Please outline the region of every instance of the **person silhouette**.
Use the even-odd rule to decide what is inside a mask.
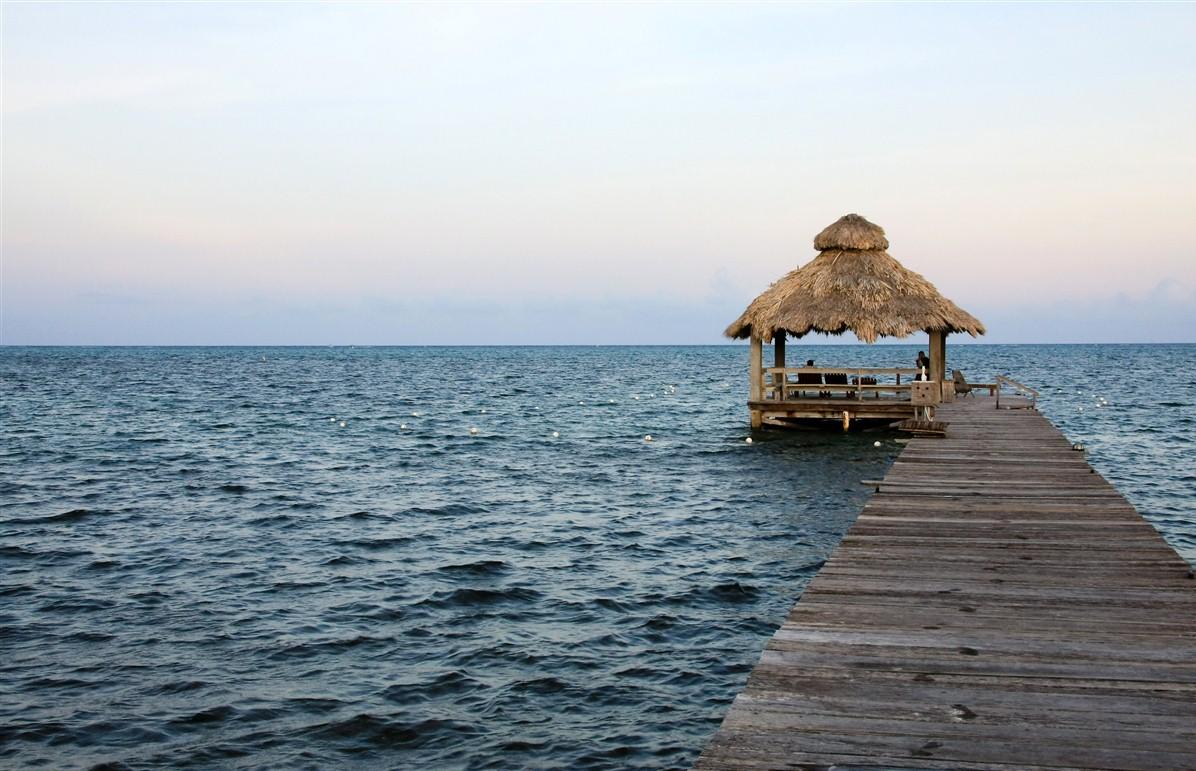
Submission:
[[[928,372],[930,365],[930,361],[924,351],[919,351],[917,356],[916,365],[918,372],[916,379],[921,380],[928,380],[929,376]]]

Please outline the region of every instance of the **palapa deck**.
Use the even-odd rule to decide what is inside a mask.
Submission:
[[[1031,410],[996,410],[988,397],[942,405],[938,417],[951,422],[947,439],[912,439],[838,547],[769,644],[717,733],[696,763],[697,769],[1187,769],[1196,768],[1196,586],[1188,565],[1047,420]]]

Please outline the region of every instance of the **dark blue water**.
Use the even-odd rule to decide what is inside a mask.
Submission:
[[[759,435],[746,445],[746,348],[0,349],[0,765],[13,767],[542,768],[685,767],[713,732],[769,636],[855,516],[868,493],[857,481],[881,475],[900,447],[885,436],[792,433]],[[1041,406],[1190,561],[1195,555],[1196,346],[959,346],[949,355],[975,381],[1004,371],[1045,392]],[[865,366],[909,365],[917,347],[791,347],[790,359]]]

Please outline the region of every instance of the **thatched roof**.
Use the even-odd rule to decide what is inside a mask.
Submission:
[[[905,268],[885,251],[889,245],[882,228],[855,214],[847,214],[818,234],[813,244],[821,253],[808,263],[782,277],[761,294],[726,331],[727,337],[771,339],[778,330],[798,338],[812,331],[830,334],[854,333],[860,340],[871,343],[881,336],[904,337],[919,331],[967,332],[973,336],[984,334],[984,324],[941,295],[924,277]]]

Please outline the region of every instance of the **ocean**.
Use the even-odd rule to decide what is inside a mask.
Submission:
[[[859,480],[881,476],[901,448],[891,433],[762,432],[747,444],[746,346],[696,347],[0,348],[0,766],[64,769],[233,768],[685,768],[713,733],[767,640],[846,530],[869,494]],[[948,345],[949,362],[980,382],[1005,373],[1042,392],[1040,407],[1189,562],[1196,561],[1196,345]],[[788,359],[849,366],[910,366],[920,346],[803,346],[790,343]]]

